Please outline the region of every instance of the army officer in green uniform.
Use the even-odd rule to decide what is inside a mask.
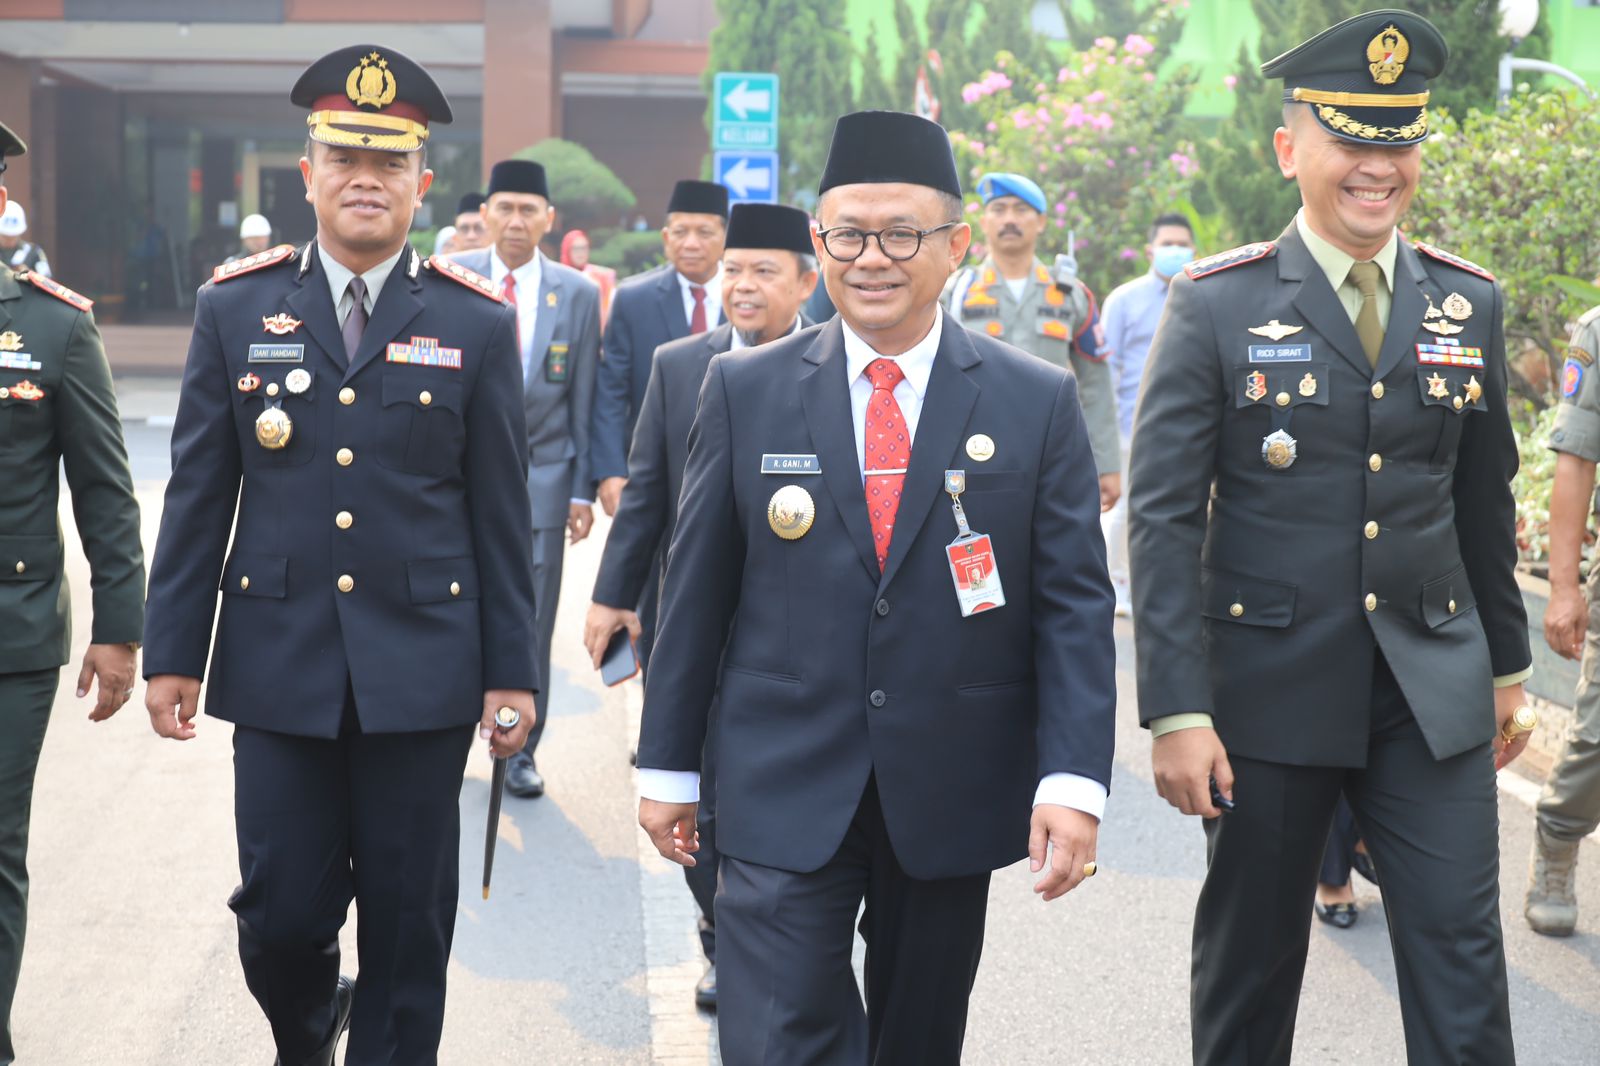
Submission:
[[[1355,16],[1264,65],[1264,75],[1284,79],[1285,121],[1273,138],[1280,171],[1297,182],[1304,207],[1278,238],[1189,264],[1173,284],[1149,358],[1133,439],[1130,494],[1131,554],[1140,719],[1153,730],[1153,772],[1159,793],[1181,811],[1205,817],[1208,869],[1195,916],[1191,1003],[1194,1061],[1202,1066],[1289,1062],[1319,863],[1339,795],[1347,796],[1382,881],[1409,1062],[1506,1066],[1514,1061],[1499,899],[1496,771],[1527,743],[1500,739],[1523,714],[1521,684],[1531,671],[1526,617],[1516,580],[1515,507],[1509,484],[1519,461],[1507,408],[1502,292],[1486,270],[1397,232],[1418,182],[1430,80],[1442,71],[1449,51],[1439,32],[1420,15],[1387,9]]]
[[[981,177],[976,188],[983,205],[982,224],[989,254],[974,268],[963,269],[951,279],[945,304],[951,316],[965,327],[999,338],[1055,365],[1071,369],[1078,381],[1080,402],[1099,478],[1102,513],[1111,509],[1121,496],[1121,450],[1114,389],[1094,294],[1076,275],[1075,265],[1051,271],[1037,258],[1037,245],[1047,223],[1045,194],[1035,182],[1019,174],[991,173]]]
[[[80,538],[91,567],[93,595],[91,640],[77,679],[77,695],[85,698],[97,682],[91,720],[101,721],[116,713],[131,696],[143,619],[144,570],[139,521],[111,378],[89,300],[32,271],[0,266],[0,463],[6,474],[0,478],[0,1066],[15,1059],[9,1020],[23,949],[28,888],[26,853],[34,776],[62,665],[68,661],[72,636],[62,534],[58,521],[59,469],[63,461]],[[8,128],[0,124],[0,174],[5,156],[21,155],[27,148]],[[7,195],[0,183],[0,211]]]
[[[1580,842],[1600,824],[1600,616],[1600,565],[1590,565],[1586,595],[1580,588],[1579,567],[1588,517],[1595,499],[1596,465],[1600,457],[1600,387],[1596,384],[1595,358],[1600,349],[1600,306],[1581,316],[1567,351],[1562,381],[1562,398],[1549,444],[1558,455],[1550,508],[1550,602],[1543,622],[1547,644],[1561,656],[1582,661],[1574,702],[1576,720],[1537,803],[1537,827],[1524,912],[1530,927],[1544,935],[1565,936],[1575,931],[1578,915],[1574,884]]]

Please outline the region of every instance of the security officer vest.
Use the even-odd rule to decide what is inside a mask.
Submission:
[[[962,271],[957,277],[953,292],[959,302],[962,325],[1019,347],[1058,366],[1068,367],[1071,343],[1088,320],[1089,300],[1080,283],[1065,291],[1055,283],[1044,265],[1036,260],[1020,298],[1013,296],[1011,287],[1000,277],[993,261],[987,259],[977,267]]]

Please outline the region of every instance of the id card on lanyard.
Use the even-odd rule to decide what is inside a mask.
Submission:
[[[952,508],[959,534],[947,547],[946,552],[958,604],[963,618],[1004,606],[1005,598],[990,535],[975,532],[971,529],[960,498],[966,487],[965,470],[946,470],[944,486],[952,501]]]

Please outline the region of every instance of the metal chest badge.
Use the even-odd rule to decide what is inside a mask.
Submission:
[[[293,436],[293,423],[291,417],[279,406],[270,403],[255,420],[255,434],[258,444],[265,449],[274,451],[283,449]]]
[[[263,331],[280,336],[291,334],[303,323],[299,320],[293,318],[286,313],[280,312],[271,316],[262,316]]]
[[[806,490],[796,485],[788,485],[776,491],[770,500],[767,511],[769,524],[775,534],[786,540],[797,540],[808,532],[814,522],[816,511],[814,500]]]
[[[958,536],[945,548],[958,605],[963,618],[1005,606],[1005,597],[990,535],[977,533],[971,529],[960,498],[966,487],[966,472],[962,470],[946,470],[943,489],[950,495]]]
[[[1262,447],[1262,458],[1268,467],[1277,470],[1286,469],[1293,465],[1297,458],[1297,440],[1284,430],[1277,430],[1264,437]]]

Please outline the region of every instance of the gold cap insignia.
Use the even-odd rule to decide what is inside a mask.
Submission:
[[[1392,23],[1369,42],[1366,53],[1372,78],[1378,85],[1391,85],[1398,81],[1404,71],[1405,64],[1409,57],[1410,47],[1408,40]]]
[[[388,70],[388,61],[375,51],[369,55],[362,57],[357,67],[352,69],[346,80],[346,95],[356,106],[387,107],[396,99],[397,85],[393,74]]]
[[[23,348],[23,341],[21,335],[14,331],[8,330],[0,333],[0,351],[12,352],[19,351]]]

